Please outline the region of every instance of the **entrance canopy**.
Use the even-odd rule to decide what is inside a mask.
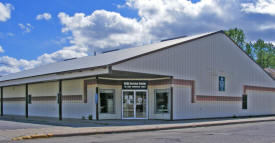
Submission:
[[[33,77],[10,80],[4,82],[0,82],[0,86],[9,86],[34,83],[46,82],[62,80],[66,80],[84,78],[94,77],[98,77],[102,79],[112,79],[116,80],[135,79],[149,79],[170,78],[170,76],[163,75],[159,75],[143,73],[129,72],[125,71],[121,71],[111,70],[111,68],[107,68],[105,67],[103,68],[93,69],[81,71],[71,72],[65,72],[56,74],[52,74],[40,76],[35,76]]]

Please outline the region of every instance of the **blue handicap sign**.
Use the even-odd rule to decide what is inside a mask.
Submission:
[[[219,91],[225,91],[225,77],[221,76],[219,76]]]

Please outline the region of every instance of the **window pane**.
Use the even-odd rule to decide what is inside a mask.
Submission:
[[[169,92],[167,91],[163,92],[162,90],[162,92],[157,90],[156,92],[155,99],[156,97],[156,102],[155,107],[156,105],[155,109],[156,107],[156,113],[168,113],[168,104],[169,96],[168,98]]]
[[[100,113],[114,113],[114,91],[110,92],[112,90],[102,90],[100,93]]]

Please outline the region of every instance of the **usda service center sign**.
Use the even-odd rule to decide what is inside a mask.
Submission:
[[[122,89],[129,89],[136,90],[140,89],[141,91],[141,89],[146,90],[147,88],[147,83],[148,85],[147,81],[123,81],[122,84]]]

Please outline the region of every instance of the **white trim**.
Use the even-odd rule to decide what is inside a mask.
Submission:
[[[148,103],[148,99],[149,101],[148,96],[148,90],[122,90],[121,97],[122,97],[121,100],[121,107],[122,107],[121,109],[122,113],[122,117],[120,118],[125,119],[148,119],[148,112],[149,114],[148,110],[148,106],[149,108]],[[127,91],[125,92],[130,91],[134,93],[134,117],[132,118],[124,118],[123,112],[124,114],[123,104],[124,96],[123,92]],[[141,92],[139,91],[147,93],[146,94],[146,117],[144,118],[137,118],[136,115],[136,92]]]

